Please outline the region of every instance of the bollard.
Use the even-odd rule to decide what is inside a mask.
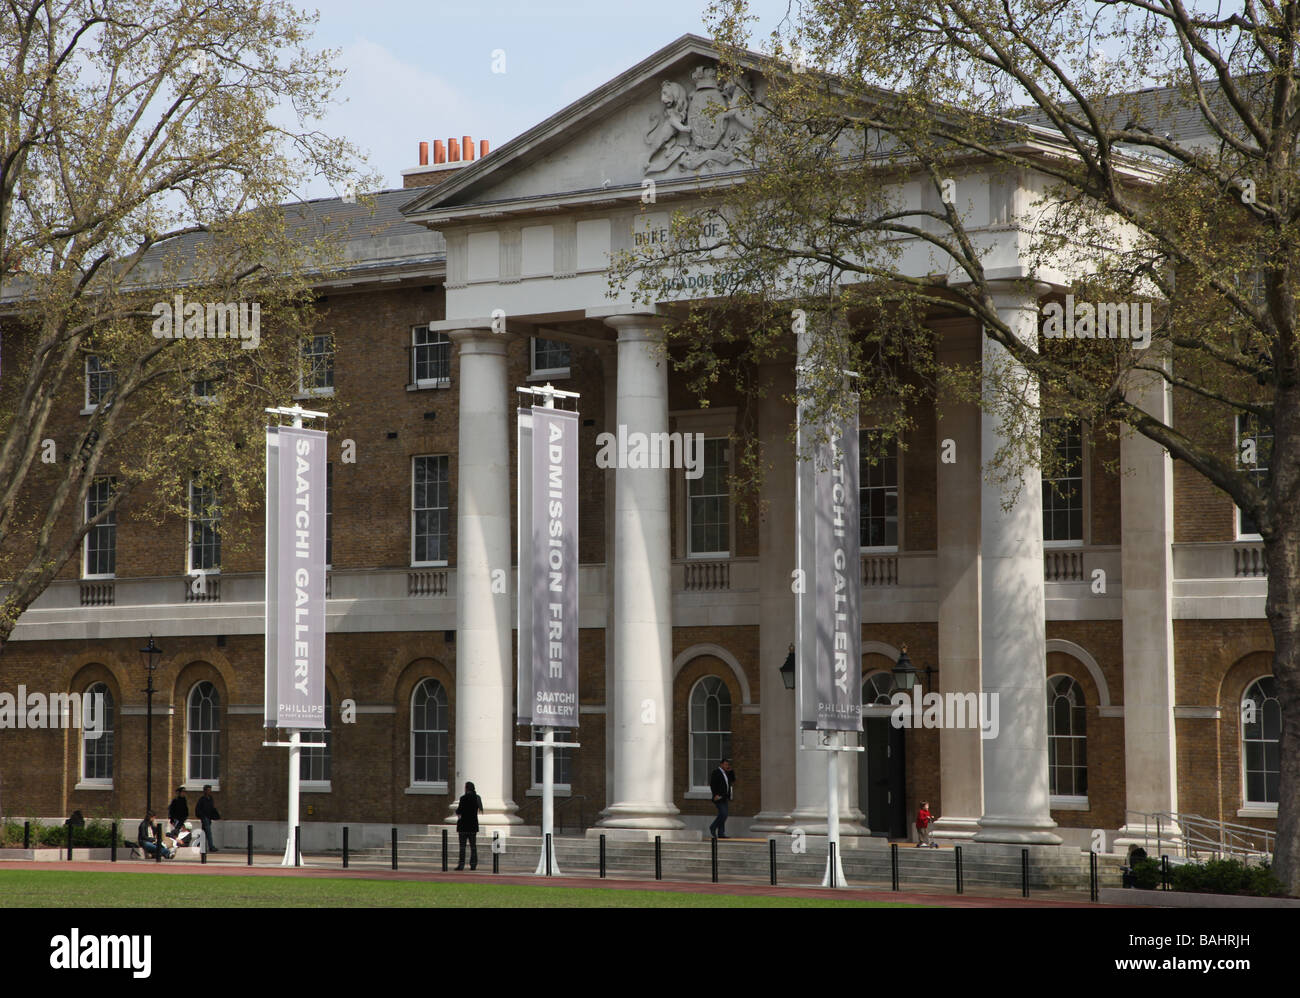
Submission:
[[[1029,898],[1029,852],[1027,848],[1022,848],[1021,852],[1022,868],[1022,897]]]
[[[962,847],[959,845],[954,848],[955,856],[956,878],[956,893],[960,895],[964,892]]]
[[[837,888],[836,875],[836,843],[830,841],[828,850],[829,864],[829,883],[831,888]]]
[[[606,876],[606,836],[602,832],[599,837],[599,877],[603,880]]]
[[[342,831],[343,837],[343,846],[342,867],[347,870],[349,863],[349,830],[348,826],[344,826]]]
[[[249,823],[246,827],[247,849],[247,865],[251,867],[253,864],[253,825]]]
[[[1090,851],[1090,901],[1096,903],[1099,899],[1097,854]]]
[[[493,862],[493,873],[495,874],[499,873],[499,866],[500,854],[495,851],[492,852]]]
[[[1168,855],[1161,855],[1161,868],[1162,890],[1169,890],[1168,882],[1169,876],[1169,860]]]
[[[24,842],[23,849],[30,849],[30,821],[24,821]]]
[[[164,843],[164,839],[160,828],[156,844],[155,853],[155,863],[161,863],[162,854],[165,847]]]
[[[552,876],[552,838],[551,833],[547,833],[544,837],[545,861],[545,874],[548,878]]]
[[[718,841],[716,836],[711,839],[711,867],[712,883],[718,883]]]
[[[203,844],[203,847],[200,851],[200,859],[201,865],[205,865],[207,860],[207,842],[205,837]]]
[[[73,826],[69,824],[67,827],[67,860],[72,862],[73,854]]]
[[[898,843],[891,843],[891,878],[892,890],[896,892],[899,891],[899,864]]]
[[[661,846],[661,836],[655,835],[655,878],[657,882],[662,879]]]
[[[769,839],[769,854],[770,886],[777,886],[776,853],[776,839]]]
[[[111,826],[110,859],[111,862],[116,862],[117,856],[117,848],[118,826],[114,821]]]
[[[448,856],[449,846],[448,829],[443,828],[441,832],[441,864],[442,872],[448,872]]]
[[[398,832],[396,827],[391,828],[391,867],[394,871],[398,869]]]
[[[296,825],[294,829],[294,863],[295,867],[301,867],[301,830],[300,825]]]

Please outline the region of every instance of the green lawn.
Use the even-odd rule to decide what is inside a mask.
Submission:
[[[51,871],[0,871],[0,907],[86,908],[105,907],[450,907],[655,907],[668,908],[771,907],[906,907],[902,905],[833,898],[822,899],[716,895],[603,888],[572,888],[462,883],[451,884],[370,879],[128,873],[90,873]]]

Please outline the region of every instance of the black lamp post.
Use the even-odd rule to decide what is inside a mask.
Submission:
[[[783,664],[779,669],[785,689],[792,690],[795,688],[795,676],[796,672],[795,659],[795,649],[793,643],[789,647],[789,652]]]
[[[916,683],[919,676],[923,671],[925,678],[924,688],[929,686],[932,674],[939,670],[927,666],[922,670],[918,670],[911,660],[907,653],[906,645],[903,645],[893,673],[896,688],[902,690],[910,690]]]
[[[147,698],[147,725],[146,738],[147,750],[146,773],[146,819],[151,811],[152,767],[152,700],[156,690],[154,686],[154,674],[162,652],[154,643],[150,634],[148,645],[139,651],[146,670],[147,686],[143,691]]]

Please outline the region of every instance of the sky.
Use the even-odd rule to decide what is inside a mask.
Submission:
[[[324,132],[349,139],[362,149],[387,188],[401,187],[401,170],[418,165],[418,142],[469,135],[496,148],[606,82],[685,33],[708,34],[703,17],[708,0],[618,0],[562,3],[497,0],[416,3],[405,0],[292,0],[303,11],[319,11],[313,47],[342,50],[337,64],[346,70],[337,105],[320,126]],[[787,0],[752,0],[753,11],[760,17],[753,37],[762,39],[786,15]],[[334,192],[321,184],[306,191],[309,197],[331,196]]]

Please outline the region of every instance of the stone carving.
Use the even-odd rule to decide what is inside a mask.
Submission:
[[[749,110],[744,105],[749,96],[736,81],[729,81],[720,88],[716,76],[716,67],[705,64],[693,70],[694,90],[688,95],[685,86],[667,79],[661,83],[660,97],[664,111],[651,114],[651,126],[645,140],[650,149],[644,173],[661,173],[675,166],[685,171],[729,165],[741,157],[740,145],[746,133],[753,129]]]

